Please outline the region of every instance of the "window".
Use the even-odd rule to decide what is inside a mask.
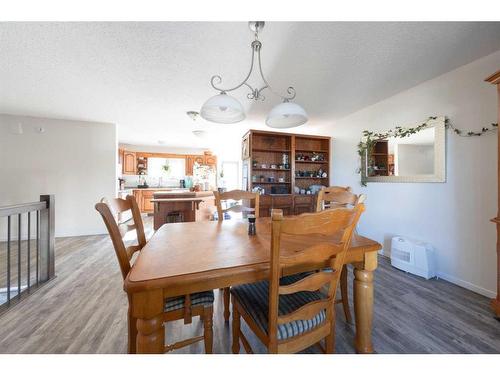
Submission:
[[[179,180],[185,177],[185,158],[154,158],[148,158],[148,175],[151,177],[158,177],[175,179]],[[170,166],[169,167],[169,171],[167,173],[162,167],[166,165]]]

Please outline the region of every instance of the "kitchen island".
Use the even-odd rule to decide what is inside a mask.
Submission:
[[[212,191],[188,192],[166,191],[155,191],[151,201],[154,206],[154,229],[156,230],[166,223],[204,221],[210,220],[216,209]]]

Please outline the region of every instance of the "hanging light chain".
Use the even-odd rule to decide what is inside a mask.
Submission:
[[[222,83],[222,77],[219,75],[212,76],[210,83],[213,88],[221,93],[233,91],[245,85],[252,91],[246,95],[248,99],[265,101],[265,96],[261,94],[263,90],[268,89],[275,95],[283,99],[284,103],[294,99],[296,95],[295,89],[291,86],[287,88],[287,95],[282,95],[272,89],[271,85],[267,81],[263,73],[261,61],[261,56],[260,52],[262,47],[262,44],[258,38],[258,27],[256,27],[254,34],[255,39],[251,44],[252,52],[250,68],[248,73],[243,81],[235,87],[229,88],[222,88],[218,86]],[[254,67],[255,55],[257,51],[257,56],[259,71],[261,77],[265,85],[259,89],[258,88],[254,88],[247,82],[250,77]]]

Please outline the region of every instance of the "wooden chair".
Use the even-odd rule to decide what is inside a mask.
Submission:
[[[367,196],[363,194],[357,195],[353,193],[351,187],[332,186],[322,188],[318,193],[316,208],[316,213],[326,209],[344,207],[351,207],[364,202]],[[341,297],[335,301],[336,304],[341,303],[343,307],[345,318],[348,323],[352,324],[352,317],[350,312],[348,290],[348,273],[347,266],[343,266],[341,275],[340,284]]]
[[[94,206],[101,215],[111,238],[120,267],[123,279],[126,278],[131,268],[131,260],[135,252],[140,251],[145,246],[146,242],[143,223],[137,203],[133,196],[129,195],[124,199],[115,198],[109,201],[103,199]],[[184,340],[164,347],[165,352],[181,348],[199,341],[204,340],[206,353],[212,353],[212,343],[213,339],[212,324],[214,291],[208,291],[184,296],[169,298],[165,299],[163,321],[168,322],[183,319],[185,324],[190,324],[193,316],[200,316],[204,323],[204,335]],[[136,321],[132,316],[129,303],[128,320],[128,353],[135,353],[137,332]],[[117,224],[115,215],[131,209],[133,224]],[[128,232],[135,229],[137,234],[137,245],[125,246],[122,237]]]
[[[233,305],[233,337],[232,350],[236,355],[240,349],[240,337],[246,351],[251,354],[252,350],[240,327],[240,315],[257,336],[267,347],[270,353],[294,353],[318,343],[325,353],[334,353],[335,323],[335,312],[334,301],[341,271],[355,226],[365,206],[361,204],[353,208],[339,208],[316,213],[307,213],[293,218],[283,218],[282,210],[272,210],[270,280],[257,283],[231,287],[231,297]],[[332,271],[324,271],[322,266],[313,272],[306,274],[298,274],[280,278],[286,268],[299,268],[309,264],[329,264]],[[281,238],[283,234],[294,237],[291,241],[304,243],[305,250],[287,253],[285,249],[281,249]],[[335,243],[325,237],[325,242],[312,246],[307,246],[307,237],[313,235],[330,235],[341,233],[341,242]],[[320,290],[328,284],[328,290],[326,294]],[[320,343],[324,338],[326,346],[322,347]]]
[[[220,194],[218,190],[213,192],[218,214],[218,221],[222,222],[224,218],[224,213],[229,211],[240,212],[253,212],[253,213],[257,219],[259,216],[259,193],[254,193],[241,190],[234,190],[226,192]],[[229,321],[230,313],[230,288],[223,288],[224,310],[224,318],[227,323]],[[228,200],[241,201],[253,201],[254,208],[243,206],[243,204],[234,205],[225,209],[222,208],[222,204]]]
[[[232,211],[237,212],[249,212],[254,213],[255,217],[259,217],[259,194],[241,190],[226,191],[228,192],[219,193],[218,191],[214,191],[215,203],[217,208],[218,216],[218,221],[223,221],[225,211],[226,212]],[[254,201],[253,203],[254,207],[247,207],[242,204],[234,205],[224,209],[222,207],[223,202],[226,202],[230,200],[239,201]]]

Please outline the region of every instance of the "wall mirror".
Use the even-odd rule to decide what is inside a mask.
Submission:
[[[362,162],[362,178],[364,182],[446,182],[446,167],[445,163],[446,147],[446,138],[445,117],[438,117],[428,122],[426,127],[413,134],[403,137],[390,137],[376,141],[373,146],[366,149]]]

